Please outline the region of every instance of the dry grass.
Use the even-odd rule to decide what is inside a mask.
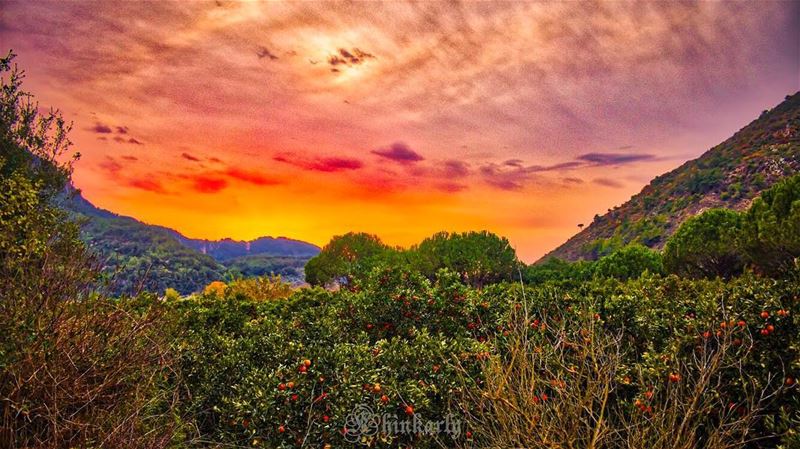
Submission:
[[[663,360],[664,364],[671,367],[671,377],[654,382],[651,373],[630,373],[625,366],[628,357],[622,332],[614,333],[604,328],[590,307],[580,311],[564,310],[531,312],[522,307],[512,320],[510,333],[499,344],[502,355],[490,357],[483,366],[482,379],[470,378],[462,371],[464,384],[478,384],[476,389],[466,388],[462,402],[473,437],[467,447],[581,448],[720,449],[740,448],[753,441],[748,435],[759,418],[759,413],[774,397],[765,390],[757,389],[742,369],[742,362],[749,349],[749,342],[734,341],[731,333],[724,333],[697,347],[693,355],[682,357],[684,364],[679,363],[677,355],[671,360]],[[719,386],[735,380],[741,385],[746,398],[737,404],[726,403],[718,392]]]

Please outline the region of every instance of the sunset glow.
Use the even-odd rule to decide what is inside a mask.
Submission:
[[[374,233],[390,244],[410,245],[438,231],[486,229],[508,237],[524,261],[531,262],[558,245],[599,214],[631,197],[652,179],[709,149],[800,88],[800,9],[796,2],[598,3],[316,3],[222,2],[2,2],[0,42],[19,55],[17,62],[27,73],[25,85],[45,107],[58,107],[74,125],[71,137],[82,157],[74,172],[74,182],[95,205],[149,223],[168,226],[194,238],[285,236],[323,245],[334,235],[356,230]]]

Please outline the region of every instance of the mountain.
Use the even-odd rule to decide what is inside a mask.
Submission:
[[[573,261],[581,259],[595,259],[629,243],[640,243],[653,248],[662,248],[669,236],[688,218],[711,208],[746,209],[754,198],[781,178],[797,173],[800,168],[800,92],[786,97],[784,101],[773,109],[765,111],[756,119],[729,138],[694,160],[689,161],[672,171],[656,178],[627,202],[610,210],[602,216],[596,215],[592,224],[541,259],[558,258]]]
[[[114,294],[131,294],[141,291],[163,292],[167,288],[174,288],[184,295],[201,289],[210,282],[240,276],[259,276],[267,274],[278,274],[290,282],[299,283],[305,282],[303,268],[308,259],[316,255],[320,249],[313,244],[281,237],[263,237],[250,241],[191,239],[170,228],[146,224],[130,217],[122,216],[95,206],[74,190],[62,202],[62,206],[73,213],[81,224],[82,236],[92,250],[96,252],[102,264],[103,272],[108,276],[108,290]]]
[[[238,241],[230,239],[216,240],[189,239],[177,233],[176,238],[184,245],[208,255],[219,261],[227,261],[242,257],[257,255],[303,257],[310,258],[319,253],[320,248],[312,244],[283,237],[263,237],[250,241]]]

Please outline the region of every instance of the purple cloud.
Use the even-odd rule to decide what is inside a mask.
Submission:
[[[273,160],[296,166],[305,170],[313,171],[334,172],[349,170],[357,170],[363,168],[363,162],[357,159],[341,157],[335,157],[319,158],[308,160],[301,159],[290,153],[284,153],[273,157]]]
[[[444,169],[444,176],[450,178],[454,178],[467,176],[469,173],[469,165],[463,161],[455,160],[448,160],[443,163]]]
[[[617,181],[611,179],[605,178],[598,178],[593,180],[594,183],[605,187],[616,188],[620,188],[624,187],[624,185]]]
[[[576,158],[576,160],[596,165],[605,166],[622,165],[637,162],[651,160],[655,158],[655,156],[651,154],[623,153],[587,153]]]
[[[405,143],[397,142],[392,144],[389,148],[376,150],[373,150],[372,153],[399,163],[406,164],[418,162],[424,160],[424,157],[408,147]]]
[[[97,122],[95,125],[90,128],[88,128],[88,130],[99,134],[108,134],[113,132],[111,127],[107,125]]]

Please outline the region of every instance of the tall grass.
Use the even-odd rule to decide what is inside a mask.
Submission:
[[[478,385],[473,389],[465,388],[461,400],[471,433],[465,447],[587,448],[718,449],[738,448],[757,443],[749,434],[780,387],[780,378],[771,379],[766,388],[758,389],[743,369],[743,362],[752,346],[752,340],[735,337],[732,330],[723,331],[695,347],[691,354],[678,354],[660,361],[670,371],[667,376],[647,371],[630,362],[642,354],[633,354],[624,329],[608,329],[589,303],[580,309],[552,307],[548,310],[530,310],[521,306],[510,321],[508,331],[496,341],[499,353],[485,360],[480,378],[470,378],[464,370],[461,374],[465,385]],[[718,389],[732,383],[740,386],[742,398],[738,403],[730,403]]]

